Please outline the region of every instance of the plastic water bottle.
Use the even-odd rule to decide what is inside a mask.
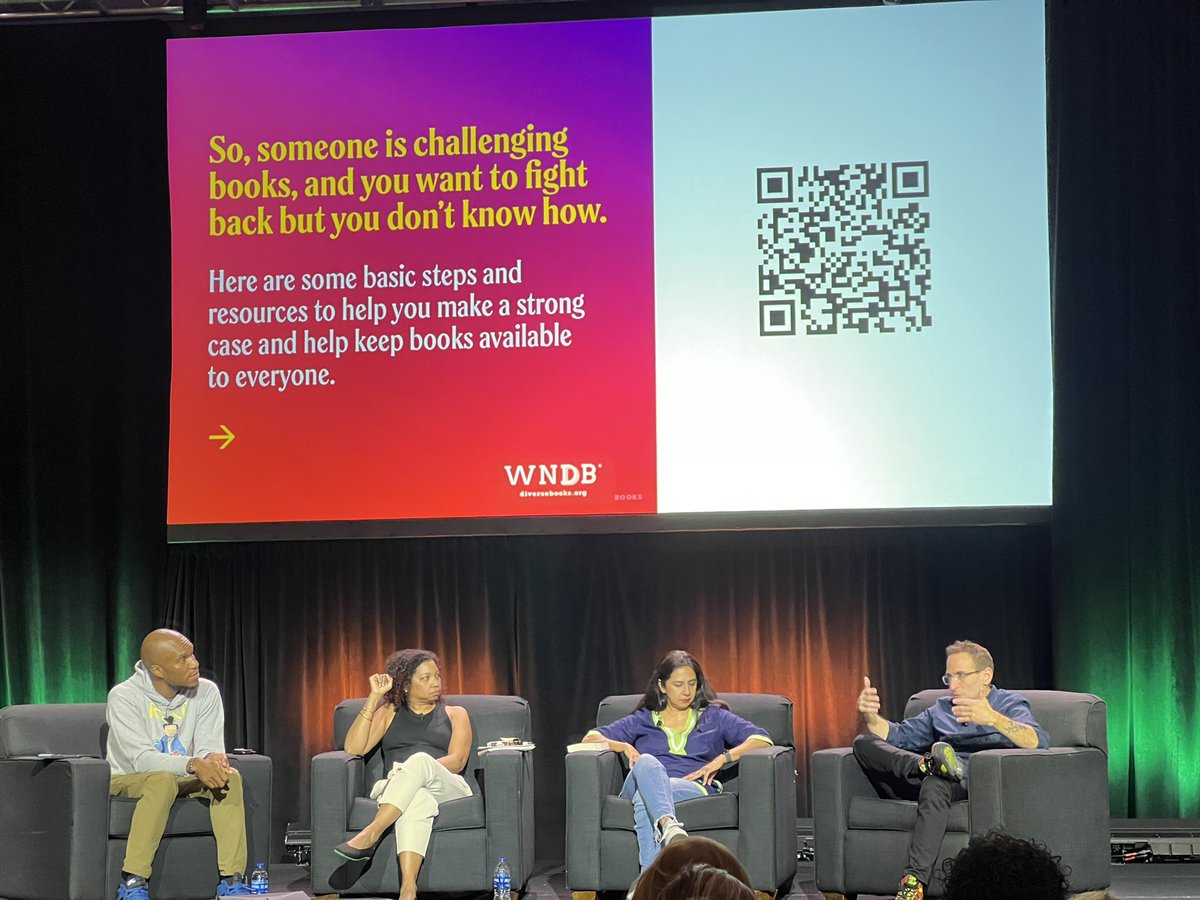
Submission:
[[[511,900],[511,873],[505,857],[500,857],[493,876],[493,900]]]
[[[264,863],[260,861],[257,864],[251,874],[249,882],[250,886],[250,893],[254,895],[266,895],[269,891],[269,881],[268,870]]]

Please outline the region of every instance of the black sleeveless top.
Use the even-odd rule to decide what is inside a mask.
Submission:
[[[447,755],[452,733],[452,726],[444,703],[438,703],[430,713],[419,715],[413,712],[406,704],[397,708],[395,716],[381,740],[381,746],[384,758],[385,774],[395,762],[402,762],[418,752],[425,752],[437,760]]]

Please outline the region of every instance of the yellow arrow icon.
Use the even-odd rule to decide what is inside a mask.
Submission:
[[[226,425],[222,424],[218,427],[225,433],[221,434],[213,434],[208,436],[208,440],[219,440],[223,442],[217,449],[224,450],[235,438],[234,434]]]

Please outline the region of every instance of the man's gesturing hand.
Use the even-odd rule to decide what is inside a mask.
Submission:
[[[879,713],[881,707],[878,692],[871,684],[869,677],[864,676],[862,689],[857,700],[857,711],[870,721]]]
[[[958,722],[964,724],[971,723],[989,726],[994,725],[996,715],[986,698],[971,699],[964,697],[954,697],[952,703],[954,716]]]

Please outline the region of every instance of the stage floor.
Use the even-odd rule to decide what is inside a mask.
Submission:
[[[1111,893],[1120,900],[1174,900],[1178,898],[1200,898],[1200,864],[1182,863],[1152,863],[1144,864],[1113,865]],[[563,865],[559,862],[539,864],[523,896],[523,900],[570,900],[570,892],[566,888]],[[292,890],[301,891],[312,897],[307,869],[296,865],[277,864],[271,866],[271,886],[273,891]],[[801,864],[790,900],[821,900],[822,894],[816,890],[811,863]],[[458,900],[486,900],[487,894],[452,895]],[[394,896],[378,900],[395,900]]]

